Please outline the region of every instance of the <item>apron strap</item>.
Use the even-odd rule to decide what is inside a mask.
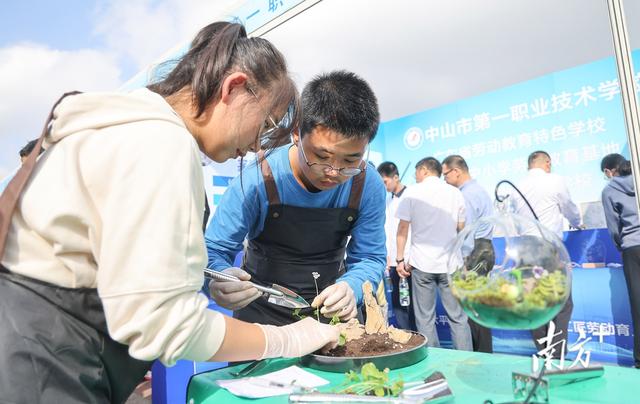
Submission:
[[[63,94],[53,106],[44,125],[42,132],[34,148],[28,156],[26,160],[9,183],[4,191],[0,196],[0,261],[3,256],[10,225],[11,219],[19,198],[35,167],[40,150],[45,137],[49,132],[55,109],[64,98],[70,95],[75,95],[81,93],[76,91]]]
[[[366,162],[365,165],[365,169],[361,173],[354,177],[352,182],[348,204],[348,208],[356,210],[359,210],[359,208],[367,170],[366,169]]]
[[[258,157],[260,164],[267,195],[268,201],[270,206],[277,205],[281,204],[278,191],[272,171],[265,157],[265,154],[263,150],[259,150],[257,158]]]

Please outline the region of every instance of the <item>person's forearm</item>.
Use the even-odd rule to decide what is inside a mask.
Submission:
[[[206,238],[205,237],[208,259],[207,267],[215,270],[220,271],[233,266],[234,261],[237,254],[242,249],[240,248],[234,249],[223,246],[218,243]]]
[[[409,222],[404,221],[400,221],[398,227],[396,243],[397,241],[397,256],[395,260],[404,259],[404,253],[408,237]]]
[[[226,330],[222,344],[218,350],[209,360],[215,362],[252,360],[261,358],[266,349],[266,341],[264,333],[258,325],[249,323],[225,316]]]

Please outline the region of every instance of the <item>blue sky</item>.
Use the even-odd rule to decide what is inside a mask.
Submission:
[[[87,47],[97,47],[104,46],[103,40],[92,33],[93,20],[98,2],[86,0],[67,0],[63,1],[34,0],[30,1],[14,1],[6,2],[0,15],[0,43],[2,47],[24,41],[50,44],[60,49],[69,50]]]
[[[100,21],[111,12],[115,5],[124,1],[93,0],[69,0],[57,1],[37,0],[11,1],[3,7],[3,11],[0,15],[0,47],[10,46],[27,42],[32,43],[44,44],[53,49],[68,51],[82,49],[109,50],[108,31],[99,30]],[[139,71],[141,66],[129,57],[118,57],[118,66],[121,70],[122,79],[126,80]],[[160,0],[131,0],[131,4],[140,4],[152,9],[168,2]],[[167,48],[174,44],[165,44]]]

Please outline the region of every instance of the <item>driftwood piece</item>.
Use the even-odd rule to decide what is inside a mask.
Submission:
[[[390,338],[396,342],[403,344],[407,343],[410,339],[412,335],[412,334],[406,331],[390,326],[387,330],[388,333]]]
[[[380,333],[384,333],[386,330],[386,316],[383,316],[379,306],[373,293],[373,288],[370,282],[368,281],[363,284],[364,297],[366,312],[366,317],[365,330],[367,334]]]
[[[340,333],[344,335],[347,342],[352,340],[356,340],[362,338],[365,333],[365,327],[359,323],[357,319],[353,318],[346,323],[341,323],[337,324],[338,328],[340,329]]]
[[[385,328],[389,327],[388,320],[388,303],[386,297],[386,293],[384,283],[382,280],[378,285],[378,288],[376,294],[376,299],[379,307],[383,316]]]

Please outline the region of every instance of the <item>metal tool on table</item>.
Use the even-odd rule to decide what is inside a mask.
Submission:
[[[246,366],[238,371],[230,372],[231,375],[235,377],[245,377],[250,375],[264,368],[268,363],[268,359],[262,359],[260,360],[256,360],[251,362]]]
[[[289,400],[290,403],[313,403],[330,402],[353,403],[379,403],[402,404],[409,404],[426,403],[431,404],[444,403],[454,398],[453,394],[449,387],[445,376],[439,372],[435,372],[422,381],[406,383],[405,387],[398,397],[382,397],[345,394],[317,393],[303,393],[290,395]]]
[[[268,302],[277,305],[284,307],[296,309],[299,308],[306,308],[310,307],[309,303],[296,293],[286,288],[276,284],[274,284],[270,287],[265,287],[249,281],[253,286],[268,297]],[[206,277],[215,281],[221,281],[244,282],[236,277],[225,273],[205,268],[204,271]]]
[[[555,370],[545,372],[540,378],[540,374],[527,374],[515,372],[512,373],[512,388],[516,402],[529,402],[546,403],[550,402],[550,387],[574,383],[604,376],[604,367],[600,366],[593,366],[591,367]]]

